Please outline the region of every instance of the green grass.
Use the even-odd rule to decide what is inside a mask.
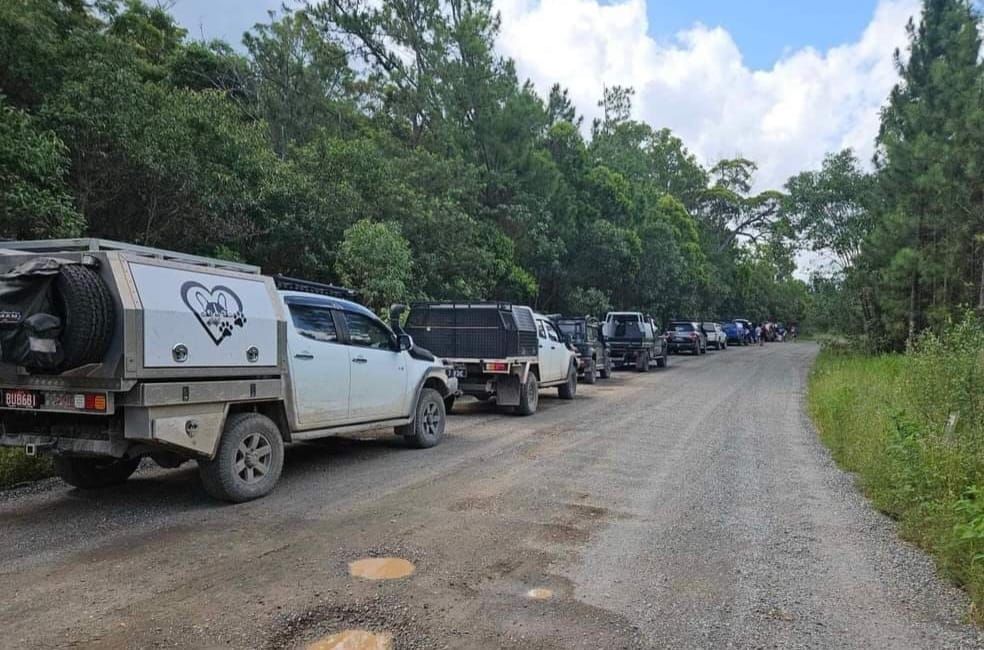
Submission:
[[[21,483],[41,479],[52,475],[52,467],[50,459],[45,457],[28,457],[22,449],[6,448],[0,448],[0,489]]]
[[[879,509],[898,519],[900,534],[933,554],[944,572],[968,590],[973,602],[972,618],[984,623],[984,411],[984,327],[969,318],[942,337],[926,336],[905,355],[862,356],[836,344],[822,352],[810,377],[809,400],[811,413],[823,440],[841,466],[858,474],[865,493]]]

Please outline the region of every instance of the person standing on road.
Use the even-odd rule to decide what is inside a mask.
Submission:
[[[755,328],[755,337],[760,346],[764,346],[764,334],[763,329],[761,324],[757,324]]]

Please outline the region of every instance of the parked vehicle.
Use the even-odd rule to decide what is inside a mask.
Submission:
[[[352,301],[353,293],[338,287],[263,275],[257,267],[107,241],[86,239],[4,243],[0,263],[0,346],[0,445],[26,448],[28,454],[51,453],[57,473],[76,488],[99,488],[125,481],[147,455],[165,468],[196,459],[205,489],[217,498],[240,503],[270,493],[281,475],[285,444],[369,428],[392,427],[413,447],[431,447],[442,441],[445,425],[444,399],[457,391],[457,382],[434,356],[414,346],[409,336],[395,334],[366,308]]]
[[[727,337],[720,325],[715,322],[703,322],[701,325],[701,330],[704,334],[706,338],[708,347],[712,346],[717,350],[727,350]]]
[[[536,412],[540,388],[557,387],[561,399],[573,399],[576,393],[578,364],[576,351],[566,344],[558,329],[547,317],[536,313],[530,307],[501,303],[468,303],[433,302],[412,304],[405,329],[415,340],[452,366],[454,375],[459,381],[459,393],[474,396],[481,400],[495,399],[499,407],[510,407],[519,415],[530,415]],[[453,400],[449,400],[446,408],[453,406]]]
[[[661,368],[668,366],[668,348],[665,340],[653,319],[638,312],[608,312],[603,328],[605,340],[609,344],[612,361],[615,367],[622,367],[633,364],[639,372],[647,372],[653,364]]]
[[[667,334],[668,348],[670,352],[676,353],[687,351],[695,355],[707,353],[707,340],[698,323],[690,321],[671,321],[668,326]]]
[[[726,336],[728,345],[736,345],[745,346],[749,344],[749,337],[748,332],[743,324],[737,321],[731,321],[723,324],[722,328]]]
[[[755,325],[751,321],[744,319],[734,319],[734,322],[740,324],[745,329],[745,343],[749,345],[755,342],[754,337]]]
[[[577,354],[579,379],[589,384],[595,383],[598,376],[604,379],[609,378],[612,371],[612,362],[609,345],[604,338],[599,321],[595,318],[590,316],[576,317],[559,317],[552,317],[565,340],[573,345]]]

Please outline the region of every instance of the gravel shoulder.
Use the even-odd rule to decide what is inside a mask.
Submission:
[[[697,358],[672,357],[670,369],[645,375],[619,371],[612,380],[578,388],[578,399],[568,404],[544,390],[540,413],[530,419],[503,415],[486,405],[463,401],[445,442],[431,451],[408,450],[386,432],[289,448],[282,485],[267,499],[235,506],[217,506],[200,489],[194,470],[143,469],[124,488],[83,494],[54,480],[0,494],[0,586],[0,647],[295,647],[342,629],[357,627],[391,633],[398,647],[608,648],[803,647],[911,648],[984,647],[984,636],[963,621],[968,603],[962,592],[939,579],[929,558],[896,538],[892,522],[870,509],[848,476],[834,466],[803,412],[803,392],[815,345],[799,343],[732,349]],[[348,576],[348,561],[380,555],[402,556],[417,567],[408,579],[374,582]],[[535,588],[551,590],[545,601],[526,597]]]

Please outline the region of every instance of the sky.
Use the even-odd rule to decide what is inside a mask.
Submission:
[[[599,113],[597,103],[606,85],[632,86],[636,91],[633,117],[674,131],[706,167],[723,158],[743,156],[759,164],[755,190],[780,189],[792,174],[819,167],[826,153],[850,147],[866,162],[872,158],[881,108],[897,78],[892,52],[906,44],[905,23],[919,11],[919,0],[494,0],[503,20],[498,50],[515,60],[521,78],[530,78],[545,96],[555,81],[568,88],[587,125]],[[221,38],[237,45],[244,31],[281,5],[281,0],[176,0],[171,10],[193,37]]]

